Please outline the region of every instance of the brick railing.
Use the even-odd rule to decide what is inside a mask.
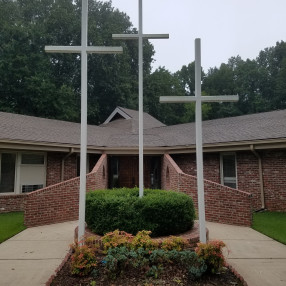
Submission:
[[[80,178],[78,177],[41,189],[30,193],[26,195],[24,214],[24,222],[27,227],[56,223],[78,219],[79,191]],[[87,176],[86,187],[87,185],[87,191],[98,189],[106,189],[108,184],[107,159],[107,155],[103,154],[100,158],[92,171]]]
[[[249,193],[227,187],[217,183],[206,180],[204,180],[205,200],[205,208],[206,220],[221,223],[239,225],[250,226],[252,221],[252,201],[251,194]],[[193,198],[194,203],[196,210],[198,209],[197,188],[197,178],[194,176],[188,175],[182,172],[182,171],[168,154],[164,155],[162,170],[162,189],[179,191],[187,194]]]
[[[23,211],[24,209],[25,200],[27,195],[28,194],[22,194],[16,195],[13,194],[9,195],[0,195],[0,213],[6,213],[10,212]]]

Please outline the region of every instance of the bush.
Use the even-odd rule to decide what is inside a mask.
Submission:
[[[118,229],[123,230],[134,235],[139,231],[144,229],[151,231],[154,237],[181,233],[191,229],[193,226],[195,214],[192,199],[188,196],[184,194],[171,191],[155,190],[145,190],[144,197],[140,199],[138,196],[138,188],[132,189],[122,188],[124,189],[103,190],[99,190],[88,193],[86,201],[86,221],[89,228],[96,233],[101,235]]]
[[[226,245],[221,241],[211,241],[207,243],[198,243],[198,245],[195,250],[195,251],[199,258],[203,259],[205,262],[207,266],[208,271],[212,273],[216,273],[220,271],[225,264],[225,262],[224,257],[222,253],[222,248]]]
[[[77,245],[73,247],[73,251],[74,251],[71,257],[71,272],[73,275],[84,276],[88,275],[94,267],[96,267],[97,263],[96,258],[96,252],[94,248],[87,247],[89,246],[87,245],[83,245],[81,246],[77,244]]]

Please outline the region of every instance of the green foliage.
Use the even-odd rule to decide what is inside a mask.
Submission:
[[[79,121],[80,115],[80,56],[75,54],[47,54],[44,50],[45,45],[59,45],[63,46],[80,45],[81,21],[81,1],[64,0],[60,1],[47,0],[39,1],[22,0],[16,1],[9,0],[5,1],[1,0],[0,5],[1,16],[0,23],[1,30],[0,41],[0,110],[3,111],[73,121]],[[88,59],[89,68],[88,89],[88,119],[90,123],[97,124],[105,120],[117,105],[132,108],[137,106],[138,45],[137,41],[121,42],[115,42],[110,35],[114,33],[137,33],[127,15],[112,7],[111,2],[89,1],[89,29],[88,33],[89,45],[122,45],[125,52],[121,55],[91,55]],[[151,65],[154,52],[152,44],[147,39],[144,43],[144,75],[151,73]]]
[[[145,269],[147,276],[151,276],[157,279],[164,269],[164,266],[170,263],[174,263],[178,264],[182,268],[186,269],[191,279],[199,278],[206,271],[207,267],[203,260],[199,258],[195,252],[189,250],[181,251],[173,250],[169,251],[161,249],[156,249],[152,251],[149,251],[142,248],[134,249],[129,250],[126,246],[122,247],[110,248],[107,253],[107,256],[102,260],[106,268],[110,273],[110,274],[114,279],[118,275],[123,273],[132,267],[138,269]]]
[[[181,250],[185,249],[188,244],[187,240],[184,239],[180,237],[176,237],[172,236],[169,238],[167,238],[163,240],[162,245],[162,249],[167,250],[172,250],[174,249],[178,251],[183,251]]]
[[[103,236],[102,241],[104,248],[105,251],[110,248],[120,247],[125,246],[125,247],[129,245],[132,241],[134,236],[124,231],[115,230],[115,231],[107,233]]]
[[[88,275],[97,265],[96,256],[96,250],[94,247],[90,247],[87,245],[77,245],[73,247],[74,252],[71,257],[71,272],[73,275],[84,276]]]
[[[0,243],[1,243],[6,240],[13,236],[22,231],[26,228],[24,225],[24,216],[23,212],[9,212],[11,213],[6,213],[0,214]]]
[[[222,252],[222,248],[226,245],[221,241],[211,241],[207,243],[198,243],[197,247],[196,247],[195,251],[199,258],[201,258],[206,263],[208,270],[212,273],[216,273],[220,271],[224,265],[225,261]]]
[[[159,243],[156,241],[151,239],[150,234],[151,236],[151,231],[147,231],[144,230],[140,231],[139,231],[133,239],[131,243],[131,248],[136,249],[143,248],[141,249],[150,250],[148,251],[158,248]]]
[[[145,190],[145,194],[143,198],[138,198],[138,189],[125,189],[101,190],[91,192],[87,194],[86,205],[86,221],[90,229],[99,234],[104,234],[115,230],[116,229],[121,229],[134,235],[143,229],[151,231],[153,236],[161,236],[181,233],[192,228],[195,214],[192,199],[187,195],[170,191],[156,190]]]
[[[152,74],[148,75],[146,78],[144,86],[144,110],[162,122],[168,125],[178,123],[184,123],[182,115],[186,113],[185,104],[161,104],[158,97],[167,95],[180,96],[184,96],[184,90],[180,84],[179,80],[172,74],[164,68],[160,68],[155,70]]]
[[[0,110],[3,111],[79,122],[80,114],[80,56],[73,54],[48,54],[44,52],[44,45],[80,45],[81,1],[64,0],[60,1],[46,0],[39,1],[21,0],[17,1],[1,0],[0,5],[1,16],[0,23]],[[91,55],[88,59],[89,68],[88,89],[88,123],[97,124],[103,122],[117,106],[136,109],[138,100],[138,43],[134,41],[113,41],[111,35],[115,33],[137,33],[128,16],[112,7],[112,2],[93,1],[89,2],[89,45],[121,45],[124,51],[122,55]],[[203,119],[219,118],[286,108],[285,80],[286,72],[286,43],[282,41],[273,46],[262,50],[255,60],[242,60],[239,56],[230,58],[227,63],[223,63],[218,67],[210,68],[207,73],[202,70],[202,91],[204,95],[239,94],[239,103],[221,103],[203,104]],[[145,110],[166,124],[174,124],[194,121],[194,104],[159,104],[159,97],[167,94],[179,96],[186,95],[193,96],[195,91],[194,76],[194,62],[185,65],[174,74],[162,67],[151,73],[154,49],[150,41],[144,40],[144,106]]]
[[[265,212],[253,213],[253,221],[252,228],[278,241],[284,244],[286,244],[286,212]]]
[[[207,271],[212,273],[216,273],[221,269],[224,264],[224,259],[222,255],[222,249],[225,245],[220,241],[212,241],[206,244],[199,243],[195,251],[188,249],[187,244],[181,239],[177,237],[167,238],[161,243],[150,243],[150,232],[146,231],[138,232],[135,237],[125,232],[118,230],[108,234],[103,239],[103,247],[105,251],[93,241],[95,240],[91,237],[80,243],[73,243],[72,248],[73,252],[72,256],[71,271],[74,275],[84,276],[90,273],[93,277],[97,277],[100,271],[104,271],[110,278],[114,279],[118,276],[129,270],[136,269],[141,272],[144,271],[147,276],[158,278],[167,266],[174,264],[178,266],[188,274],[189,279],[194,280],[201,277]]]

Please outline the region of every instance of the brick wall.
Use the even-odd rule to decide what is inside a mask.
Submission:
[[[220,183],[220,157],[219,153],[205,153],[203,158],[204,162],[204,178],[214,182]],[[189,175],[196,176],[196,154],[175,154],[170,156],[172,157],[172,158],[184,173]]]
[[[267,210],[276,211],[286,211],[286,151],[267,151],[262,154],[263,158],[262,162],[263,168],[264,190],[265,194],[265,202]]]
[[[62,162],[63,158],[68,154],[66,153],[62,153],[48,152],[47,155],[47,159],[46,186],[48,186],[56,184],[62,181],[61,177],[62,167]],[[67,158],[66,159],[64,163],[64,180],[68,180],[77,176],[77,161],[76,154],[73,154]]]
[[[211,181],[206,180],[204,181],[205,193],[205,200],[206,220],[216,222],[230,224],[250,226],[252,219],[252,203],[251,194],[227,187]],[[194,203],[196,210],[198,205],[197,196],[197,186],[196,177],[191,175],[186,174],[180,169],[172,158],[167,154],[163,157],[162,168],[162,176],[161,180],[163,189],[170,189],[186,193],[193,198]]]
[[[252,193],[253,207],[256,210],[261,209],[261,194],[259,174],[259,166],[258,159],[252,152],[248,151],[248,152],[236,152],[237,168],[237,187],[242,190]]]
[[[286,211],[286,151],[282,150],[273,150],[271,151],[257,151],[262,160],[262,165],[263,181],[265,197],[265,208],[271,211]],[[237,186],[239,190],[247,191],[252,194],[252,205],[254,210],[258,210],[262,208],[259,172],[259,167],[258,158],[250,151],[242,151],[236,152],[237,168]],[[214,182],[220,183],[220,160],[219,153],[206,153],[204,156],[204,178]],[[171,155],[172,157],[181,170],[186,174],[196,176],[196,161],[195,154],[182,154]]]
[[[56,223],[78,219],[79,189],[79,185],[80,181],[78,177],[35,191],[26,195],[25,214],[24,222],[27,227]],[[92,171],[92,172],[87,175],[87,191],[98,189],[103,189],[107,188],[108,179],[107,172],[107,158],[106,154],[103,154]]]
[[[23,194],[17,195],[11,194],[13,195],[1,195],[0,198],[0,213],[5,213],[9,212],[22,211],[24,210],[24,205],[27,194]]]

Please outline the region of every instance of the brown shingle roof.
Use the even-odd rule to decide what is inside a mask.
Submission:
[[[203,123],[203,140],[204,144],[210,144],[236,142],[257,140],[280,139],[286,139],[286,110],[275,111],[249,115],[205,121]],[[30,141],[40,144],[42,143],[76,145],[80,145],[80,124],[56,120],[47,119],[15,114],[0,112],[0,141]],[[123,111],[128,113],[131,119],[118,119],[100,126],[88,126],[88,145],[96,148],[105,147],[115,148],[134,147],[138,147],[138,112],[122,108]],[[195,144],[195,123],[182,124],[170,126],[166,126],[145,112],[144,119],[145,128],[144,133],[144,147],[161,147],[190,146]]]
[[[116,107],[122,112],[127,115],[128,119],[120,118],[122,119],[113,120],[108,122],[101,125],[99,126],[104,127],[108,127],[119,128],[123,130],[128,130],[131,132],[138,133],[139,121],[139,113],[138,111],[120,107]],[[164,124],[158,120],[147,113],[143,111],[143,129],[148,129],[158,127],[162,127],[166,125]]]
[[[232,142],[250,141],[255,140],[266,140],[283,138],[286,139],[286,110],[275,111],[227,118],[204,121],[203,124],[203,143],[208,144]],[[189,123],[187,124],[181,124],[148,130],[148,134],[158,134],[165,142],[167,146],[195,145],[195,123]]]

